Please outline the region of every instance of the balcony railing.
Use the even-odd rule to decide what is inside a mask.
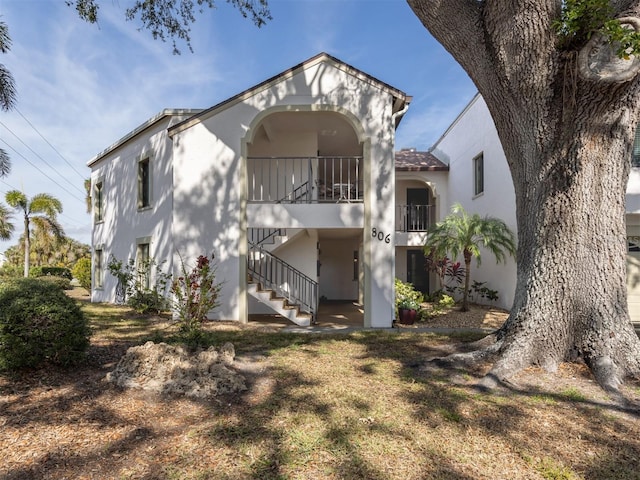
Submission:
[[[287,157],[283,158],[265,157],[249,157],[247,165],[249,194],[247,199],[251,202],[280,203],[314,203],[363,202],[363,188],[361,172],[362,157]]]
[[[435,223],[435,205],[396,205],[396,231],[405,232],[427,232]]]

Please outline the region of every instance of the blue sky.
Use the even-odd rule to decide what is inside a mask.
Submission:
[[[46,191],[62,200],[64,209],[60,221],[69,236],[89,244],[91,220],[84,206],[83,179],[90,177],[86,161],[164,108],[207,108],[323,51],[413,96],[412,103],[397,132],[396,147],[430,148],[477,91],[466,74],[420,23],[404,0],[269,0],[273,20],[259,30],[223,0],[218,0],[217,8],[199,16],[192,30],[193,54],[181,43],[182,56],[173,55],[171,44],[152,39],[148,31],[138,31],[139,24],[123,20],[128,0],[104,0],[101,4],[99,25],[84,24],[63,0],[0,0],[0,15],[7,24],[13,43],[11,52],[0,57],[15,77],[18,93],[17,111],[0,114],[0,144],[12,157],[12,174],[0,180],[0,198],[13,187],[24,191],[28,196]],[[19,233],[9,242],[0,242],[0,253],[18,240]],[[22,222],[15,218],[18,231]]]

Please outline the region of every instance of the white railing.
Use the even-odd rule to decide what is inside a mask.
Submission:
[[[435,205],[396,205],[396,231],[403,232],[427,232],[435,223]]]
[[[247,165],[249,198],[250,202],[282,203],[363,202],[363,188],[361,171],[362,157],[337,157],[249,157]]]

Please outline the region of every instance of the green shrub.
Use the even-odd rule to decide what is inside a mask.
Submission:
[[[91,290],[91,259],[87,257],[83,257],[77,261],[72,270],[73,277],[79,282],[80,286],[90,292]]]
[[[38,278],[42,276],[43,275],[42,271],[42,267],[38,266],[31,266],[29,270],[29,277],[36,278]]]
[[[73,288],[69,279],[65,277],[55,276],[43,276],[38,278],[38,280],[43,281],[47,283],[55,285],[63,290],[70,290]]]
[[[54,276],[66,278],[70,281],[73,279],[72,273],[71,273],[70,269],[65,267],[60,267],[44,266],[41,267],[43,276]]]
[[[37,279],[17,279],[0,284],[0,370],[12,370],[27,367],[36,367],[46,361],[63,366],[73,365],[82,359],[89,344],[88,338],[90,333],[87,323],[80,308],[58,287]]]
[[[51,276],[67,278],[70,282],[73,277],[70,270],[65,267],[41,266],[34,266],[29,269],[29,276],[35,278],[39,278],[45,276]]]
[[[402,306],[400,305],[405,305],[409,304],[414,305],[423,303],[424,299],[423,294],[420,292],[415,290],[414,286],[410,283],[406,283],[396,278],[395,281],[395,300],[396,310]]]
[[[139,314],[144,314],[153,313],[158,314],[168,309],[168,303],[167,299],[154,290],[144,291],[139,290],[132,293],[127,300],[127,305]]]

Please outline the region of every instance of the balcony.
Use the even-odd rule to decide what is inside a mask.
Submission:
[[[247,162],[248,182],[248,201],[255,203],[363,203],[363,186],[361,173],[362,157],[337,157],[249,157]]]
[[[435,205],[396,205],[396,232],[427,232],[435,223],[435,214],[436,212]]]

